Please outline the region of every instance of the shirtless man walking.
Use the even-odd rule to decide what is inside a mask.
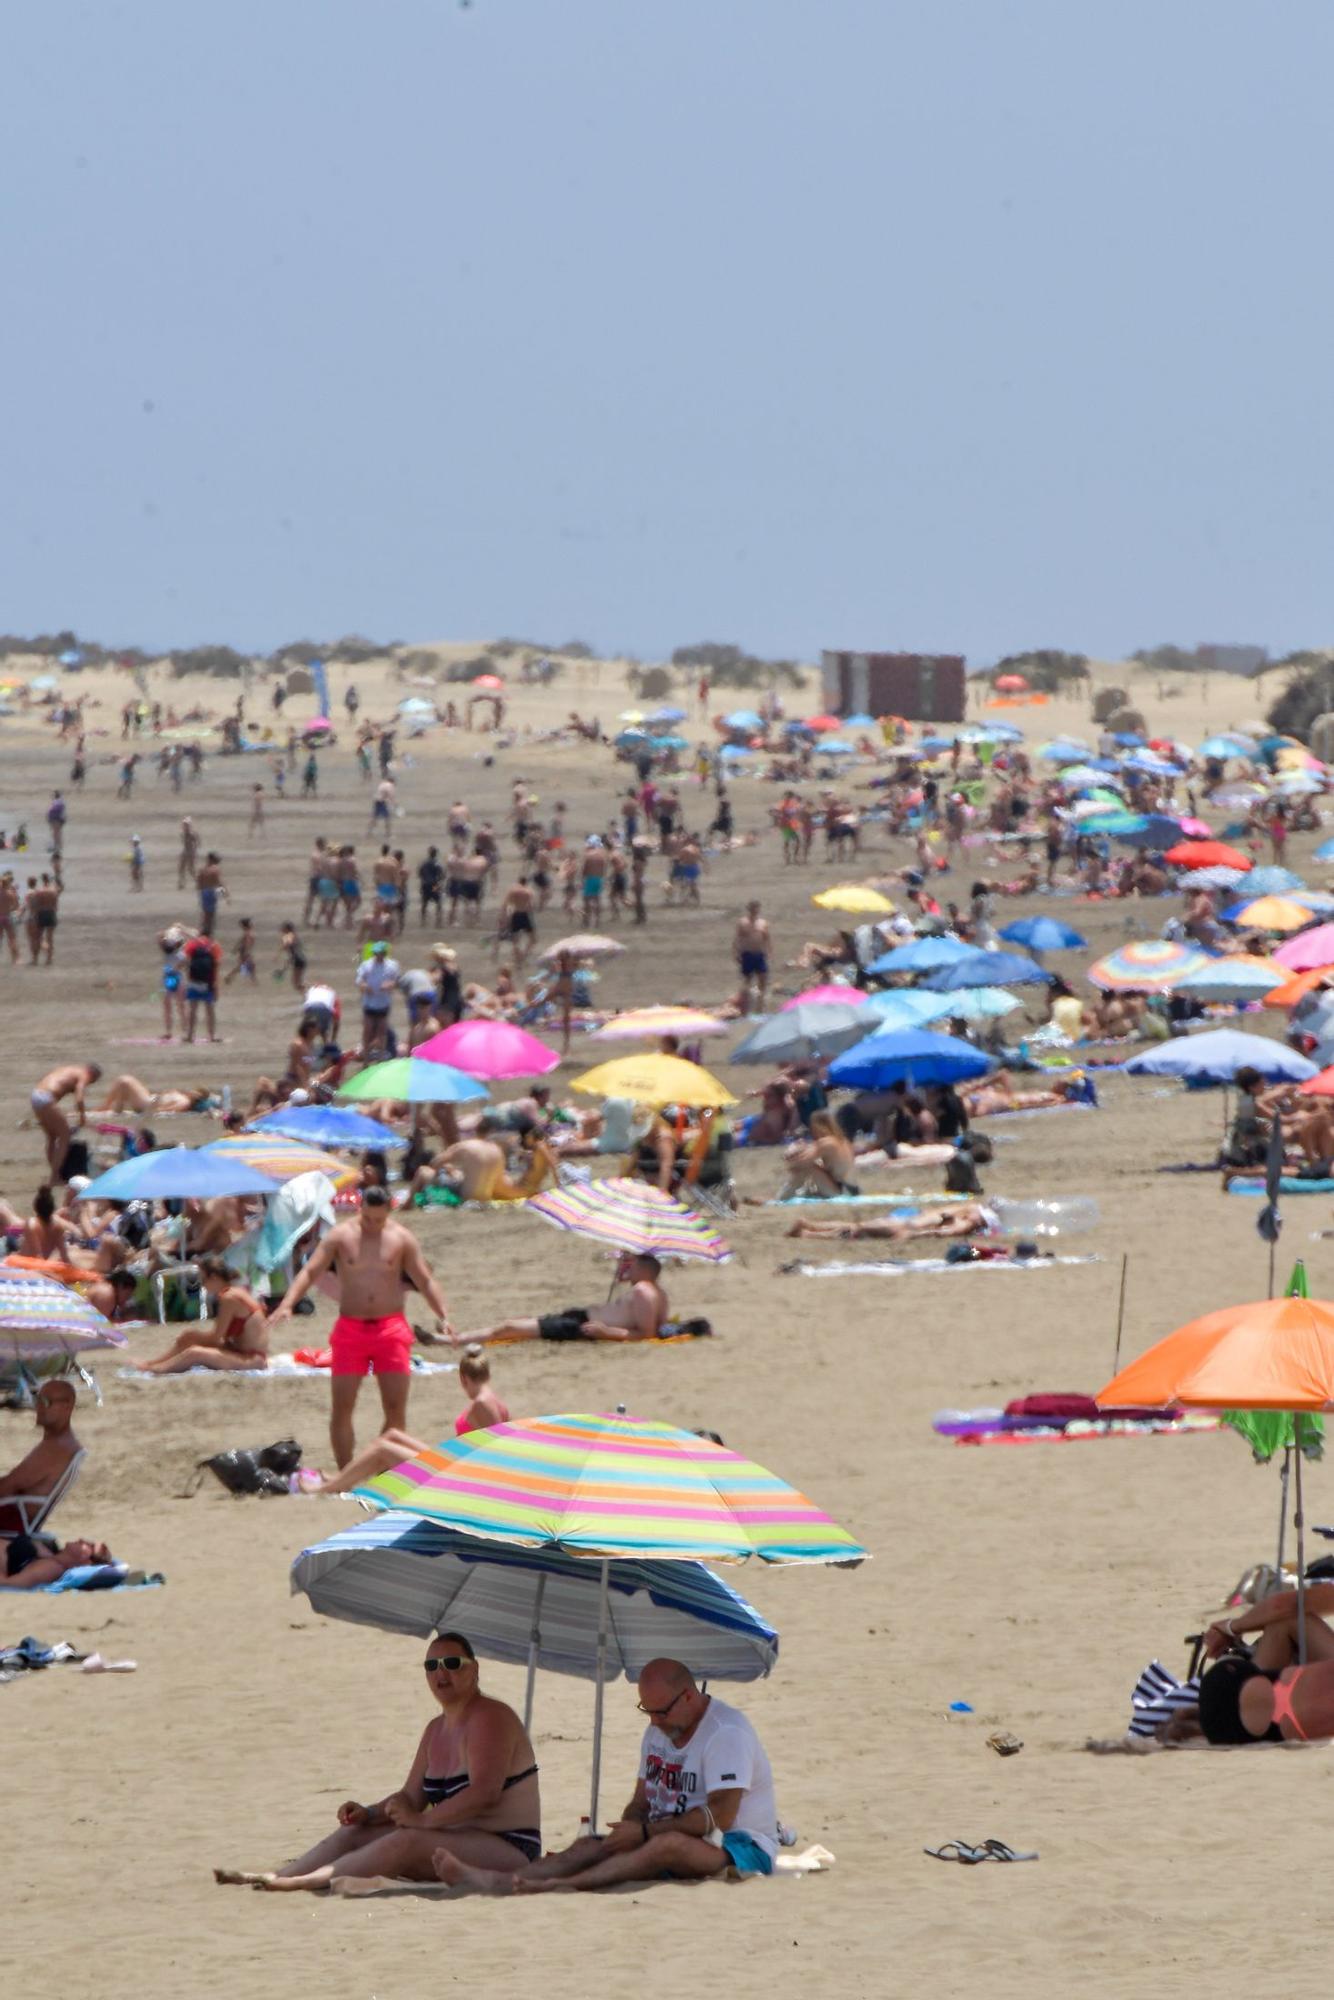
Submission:
[[[181,819],[181,846],[178,858],[177,890],[183,889],[187,881],[195,878],[199,849],[199,835],[193,824],[192,816],[186,815]]]
[[[32,1090],[30,1100],[32,1110],[45,1135],[48,1167],[52,1181],[57,1180],[75,1127],[82,1124],[86,1117],[85,1091],[100,1078],[102,1071],[98,1064],[63,1064],[47,1072]],[[74,1126],[61,1108],[61,1100],[72,1096],[75,1115]]]
[[[45,871],[40,878],[40,883],[29,891],[28,907],[32,924],[31,939],[32,964],[44,963],[50,965],[53,961],[53,948],[61,886]]]
[[[359,1215],[335,1226],[317,1247],[270,1318],[270,1326],[291,1317],[298,1303],[322,1276],[333,1271],[339,1287],[339,1314],[331,1334],[332,1364],[330,1439],[338,1467],[346,1466],[355,1451],[353,1416],[363,1376],[374,1371],[381,1398],[385,1429],[406,1427],[413,1334],[403,1311],[405,1287],[409,1281],[426,1298],[443,1336],[452,1339],[445,1300],[414,1234],[391,1218],[387,1190],[372,1186],[365,1190]]]
[[[200,932],[205,937],[212,938],[219,901],[228,897],[229,893],[223,881],[220,855],[210,850],[197,873],[196,880],[201,915]]]
[[[768,923],[760,914],[761,905],[757,900],[747,903],[745,914],[735,928],[733,950],[740,972],[740,1003],[743,1016],[751,1011],[752,989],[760,1012],[764,1009],[769,971],[770,929]]]
[[[12,875],[8,870],[0,875],[0,938],[8,942],[12,963],[18,963],[20,959],[17,936],[17,919],[22,900]]]

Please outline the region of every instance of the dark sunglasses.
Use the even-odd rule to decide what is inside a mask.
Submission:
[[[638,1711],[652,1718],[665,1718],[689,1690],[682,1688],[671,1702],[660,1708],[647,1707],[641,1702],[637,1703]]]
[[[468,1656],[451,1655],[445,1656],[427,1657],[424,1661],[424,1668],[429,1674],[441,1669],[451,1672],[456,1672],[469,1661]]]

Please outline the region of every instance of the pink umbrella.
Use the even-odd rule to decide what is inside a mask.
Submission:
[[[784,1002],[780,1011],[789,1011],[808,1003],[821,1004],[858,1004],[866,1000],[867,995],[850,986],[830,983],[809,989]]]
[[[1276,963],[1280,963],[1295,973],[1334,963],[1334,924],[1325,924],[1295,934],[1276,949],[1272,955]]]
[[[1183,835],[1193,839],[1204,839],[1212,837],[1212,831],[1208,824],[1196,817],[1186,816],[1180,818],[1179,822]]]
[[[493,1080],[526,1078],[544,1075],[557,1067],[561,1058],[547,1044],[509,1023],[497,1020],[467,1019],[442,1031],[411,1051],[416,1059],[448,1064],[472,1077]]]

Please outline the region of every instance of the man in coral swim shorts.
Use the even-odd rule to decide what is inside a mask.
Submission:
[[[347,1465],[355,1450],[353,1415],[363,1377],[373,1371],[380,1391],[385,1430],[406,1428],[413,1333],[403,1312],[405,1287],[409,1282],[426,1298],[443,1336],[451,1337],[447,1306],[414,1234],[390,1218],[389,1195],[383,1187],[366,1188],[359,1215],[332,1228],[305,1265],[270,1318],[270,1326],[291,1316],[297,1304],[323,1275],[332,1272],[337,1280],[340,1310],[331,1335],[332,1363],[330,1439],[339,1469]]]

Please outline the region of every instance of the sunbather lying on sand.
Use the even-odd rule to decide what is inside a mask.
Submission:
[[[134,1113],[140,1115],[152,1110],[159,1115],[214,1111],[220,1108],[221,1099],[206,1086],[152,1090],[137,1077],[127,1073],[119,1076],[110,1084],[103,1102],[92,1109],[94,1115]]]
[[[912,1215],[884,1215],[857,1221],[798,1219],[786,1232],[789,1237],[808,1237],[848,1241],[871,1240],[904,1241],[923,1238],[956,1239],[997,1231],[1000,1225],[996,1212],[983,1204],[967,1202],[945,1207],[923,1209]]]
[[[1000,1112],[1045,1108],[1085,1100],[1086,1088],[1082,1076],[1052,1077],[1044,1088],[1018,1091],[1008,1070],[1002,1069],[976,1083],[962,1086],[960,1093],[971,1116],[983,1116]]]
[[[571,1308],[538,1317],[504,1320],[486,1329],[458,1335],[458,1344],[503,1342],[588,1340],[624,1342],[658,1338],[669,1315],[668,1299],[658,1281],[661,1266],[656,1256],[630,1256],[624,1269],[629,1291],[595,1308]]]
[[[1334,1736],[1334,1631],[1321,1614],[1334,1614],[1334,1583],[1313,1583],[1306,1588],[1306,1666],[1297,1666],[1298,1628],[1296,1590],[1279,1591],[1212,1624],[1205,1633],[1205,1651],[1216,1663],[1202,1677],[1198,1712],[1179,1711],[1168,1733],[1174,1737],[1191,1734],[1193,1725],[1211,1743],[1234,1744],[1260,1741],[1309,1740]],[[1246,1634],[1258,1634],[1250,1655],[1233,1650]]]

